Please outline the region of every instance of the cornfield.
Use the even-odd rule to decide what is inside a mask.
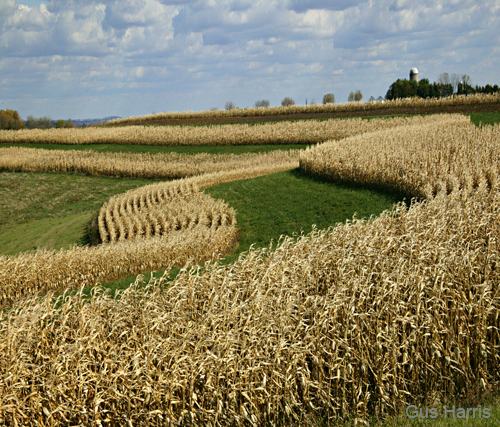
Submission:
[[[252,108],[225,110],[209,110],[197,112],[178,112],[158,113],[137,117],[132,117],[113,120],[107,123],[107,125],[125,125],[129,123],[137,123],[167,119],[195,119],[225,117],[243,117],[274,116],[287,115],[301,113],[329,113],[363,111],[371,111],[409,107],[419,108],[456,106],[463,105],[495,104],[500,102],[500,94],[477,94],[465,96],[455,96],[446,98],[432,99],[411,98],[399,99],[383,102],[367,102],[365,103],[355,102],[336,104],[316,104],[305,106],[294,105],[286,107]]]
[[[463,116],[443,115],[440,121],[423,125],[414,125],[398,128],[397,132],[375,132],[363,137],[347,138],[339,142],[330,142],[306,149],[301,155],[300,168],[305,173],[323,177],[334,181],[386,189],[396,189],[412,197],[432,197],[442,190],[448,193],[462,189],[469,191],[476,188],[483,182],[489,188],[497,191],[500,160],[500,126],[496,125],[481,129],[473,125]]]
[[[140,237],[164,236],[176,231],[190,229],[200,226],[215,230],[221,226],[229,226],[236,225],[235,212],[221,201],[215,201],[206,194],[198,192],[191,186],[171,186],[168,190],[164,188],[157,191],[146,190],[129,192],[122,196],[114,197],[102,207],[98,219],[100,237],[103,242],[134,239]]]
[[[85,174],[140,178],[151,178],[178,179],[187,177],[224,171],[245,169],[252,167],[288,169],[298,164],[298,150],[278,150],[266,153],[251,153],[239,155],[231,154],[216,155],[203,153],[194,155],[173,153],[156,154],[99,153],[94,151],[62,150],[47,150],[19,147],[5,147],[0,149],[0,170],[33,172],[42,171],[65,172],[76,172]]]
[[[352,417],[362,423],[372,414],[383,416],[396,413],[411,403],[437,404],[476,386],[484,390],[498,387],[500,368],[500,198],[498,174],[500,126],[478,129],[455,117],[443,116],[441,121],[378,131],[314,147],[301,154],[300,165],[304,172],[330,179],[380,187],[394,186],[424,200],[400,205],[371,220],[354,220],[327,230],[314,230],[296,240],[284,236],[275,250],[253,249],[228,266],[213,263],[181,272],[170,286],[164,286],[166,279],[153,279],[144,287],[139,281],[114,299],[97,287],[90,301],[81,294],[19,300],[0,323],[0,425],[205,425],[210,426],[311,425]],[[213,183],[234,178],[238,170],[186,179],[178,194],[186,197]],[[154,199],[152,187],[109,202],[129,213]],[[148,245],[156,239],[134,238],[98,246],[108,249],[141,241],[145,247],[137,259],[145,258]],[[35,263],[31,273],[51,281],[47,270],[41,272]],[[69,271],[78,267],[67,260],[60,263]],[[173,233],[191,233],[195,228]]]
[[[412,121],[425,119],[415,118],[400,118],[364,120],[360,119],[288,122],[257,125],[237,124],[239,125],[191,126],[134,126],[102,128],[44,129],[21,130],[17,131],[7,130],[0,130],[0,143],[17,143],[84,144],[128,144],[166,146],[193,145],[248,145],[271,144],[312,144],[331,139],[339,139],[368,132],[391,127],[400,126]]]

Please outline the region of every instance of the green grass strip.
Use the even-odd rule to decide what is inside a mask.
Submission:
[[[83,243],[85,239],[86,228],[93,215],[114,195],[155,182],[151,180],[102,177],[92,177],[81,174],[46,172],[29,173],[21,172],[0,172],[0,179],[0,241],[0,254],[11,255],[26,251],[38,249],[60,249]]]

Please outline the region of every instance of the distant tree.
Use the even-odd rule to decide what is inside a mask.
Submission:
[[[334,104],[335,102],[335,97],[333,93],[327,93],[329,94],[325,94],[323,98],[323,104]]]
[[[264,100],[259,100],[255,102],[255,107],[259,108],[260,107],[266,108],[270,106],[270,101],[266,99],[262,99]]]
[[[420,80],[416,86],[416,95],[419,97],[423,98],[427,98],[431,97],[432,87],[428,79],[424,78]]]
[[[386,94],[386,99],[391,100],[401,98],[406,98],[416,96],[417,94],[418,83],[414,81],[410,81],[406,79],[399,79],[392,84]]]
[[[466,86],[472,86],[472,82],[471,78],[467,74],[463,74],[461,77],[461,79],[462,83]]]
[[[55,125],[55,128],[63,128],[67,127],[64,125],[66,125],[64,120],[60,119],[59,121],[58,119]]]
[[[441,84],[442,85],[446,85],[450,84],[450,77],[448,73],[447,72],[443,72],[445,73],[440,74],[438,78],[437,83]]]
[[[458,87],[460,83],[461,79],[461,76],[455,73],[451,75],[450,81],[453,87],[453,89],[455,93],[458,91]]]
[[[234,103],[232,101],[228,101],[227,103],[226,101],[225,108],[227,110],[232,110],[236,108]]]
[[[69,118],[66,123],[65,126],[67,128],[74,128],[76,127],[74,123],[72,122],[70,118]]]
[[[14,110],[7,109],[5,110],[0,110],[0,129],[13,130],[25,129],[25,124],[20,118],[18,112]]]
[[[356,92],[350,92],[348,98],[348,102],[357,101],[361,101],[363,96],[360,90],[356,90]]]
[[[34,116],[30,115],[29,115],[26,120],[26,127],[29,129],[33,129],[37,128],[44,129],[48,129],[54,127],[53,121],[50,117],[46,116],[39,118],[35,118]]]
[[[295,105],[295,101],[290,97],[286,97],[281,101],[281,105],[285,107],[291,106]]]

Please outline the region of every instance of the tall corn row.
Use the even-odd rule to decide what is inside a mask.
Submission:
[[[462,116],[444,116],[442,122],[408,126],[399,128],[397,132],[378,131],[365,136],[348,138],[341,141],[331,141],[308,149],[300,155],[300,169],[306,173],[327,178],[331,180],[388,189],[396,189],[412,197],[427,197],[435,195],[441,190],[448,193],[462,189],[470,190],[476,188],[484,181],[488,187],[497,190],[499,185],[497,180],[500,156],[500,147],[498,143],[500,132],[500,126],[496,125],[481,129],[471,124]]]
[[[182,266],[187,264],[204,262],[228,253],[237,238],[237,231],[235,225],[222,225],[218,228],[200,226],[178,231],[171,231],[165,236],[136,239],[104,244],[93,247],[73,247],[72,249],[56,251],[39,251],[35,253],[25,253],[14,257],[0,256],[0,307],[5,308],[27,296],[44,294],[50,291],[55,291],[82,286],[93,286],[99,283],[144,272]],[[123,225],[119,225],[110,234],[118,233]]]
[[[298,152],[294,150],[279,150],[267,153],[251,153],[239,155],[231,154],[218,155],[202,154],[193,155],[172,153],[151,155],[147,154],[104,153],[69,150],[46,150],[16,147],[0,148],[0,170],[33,172],[42,171],[65,172],[77,172],[89,175],[99,175],[155,179],[175,179],[230,170],[241,170],[253,167],[262,167],[270,169],[277,168],[287,169],[295,166],[298,161]]]
[[[402,107],[418,107],[422,108],[435,107],[442,107],[464,105],[494,104],[500,102],[500,94],[476,94],[465,96],[455,96],[446,98],[432,99],[410,98],[391,100],[382,103],[378,102],[368,102],[364,103],[352,102],[348,103],[301,106],[297,105],[286,107],[256,108],[252,108],[228,110],[215,110],[196,112],[178,112],[158,113],[137,117],[133,117],[118,119],[108,122],[109,124],[122,125],[129,123],[146,122],[151,120],[172,119],[189,119],[203,118],[261,116],[283,115],[299,113],[325,113],[367,111],[374,111],[384,109],[392,109]]]
[[[99,220],[103,225],[100,231],[102,241],[130,240],[140,236],[147,237],[165,235],[173,231],[182,230],[199,226],[216,229],[220,226],[235,225],[236,223],[234,211],[221,201],[216,201],[207,195],[193,190],[194,185],[178,186],[176,182],[163,184],[164,189],[154,190],[143,188],[113,198],[100,209]],[[178,194],[172,195],[169,200],[156,200],[154,204],[150,196],[164,190],[168,187],[170,195],[178,190]],[[109,230],[117,230],[112,237]],[[138,197],[139,190],[143,193]],[[201,221],[201,218],[206,218],[206,221]]]
[[[35,143],[68,144],[76,145],[83,144],[135,144],[165,146],[194,145],[219,145],[294,144],[311,144],[320,142],[330,139],[339,139],[375,130],[404,125],[410,122],[420,122],[440,119],[431,117],[413,117],[409,118],[375,119],[370,120],[354,119],[271,123],[256,126],[248,125],[200,126],[196,127],[188,126],[165,126],[157,127],[133,126],[110,128],[91,128],[53,129],[43,130],[39,129],[14,131],[8,130],[0,130],[0,143]],[[88,154],[66,153],[69,164],[74,156],[80,160],[90,157],[85,164],[90,165],[94,160],[94,156]],[[108,153],[110,166],[119,159],[127,158],[127,155],[112,155]],[[147,163],[155,156],[143,154],[143,161]],[[169,154],[170,158],[176,158],[177,154]]]

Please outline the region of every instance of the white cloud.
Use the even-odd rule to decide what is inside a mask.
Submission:
[[[276,106],[284,96],[321,99],[325,92],[334,92],[338,101],[347,97],[349,91],[359,88],[367,95],[383,95],[394,80],[406,76],[410,67],[417,66],[423,75],[433,80],[443,71],[468,73],[479,84],[496,83],[500,54],[498,49],[500,8],[499,0],[422,0],[418,2],[406,0],[71,0],[29,0],[29,6],[22,0],[0,0],[0,89],[4,95],[1,107],[18,107],[25,114],[45,114],[30,108],[53,108],[56,115],[64,113],[70,108],[80,108],[82,112],[72,116],[140,114],[164,110],[200,109],[223,105],[229,98],[238,105],[253,105],[256,99],[268,98]]]

